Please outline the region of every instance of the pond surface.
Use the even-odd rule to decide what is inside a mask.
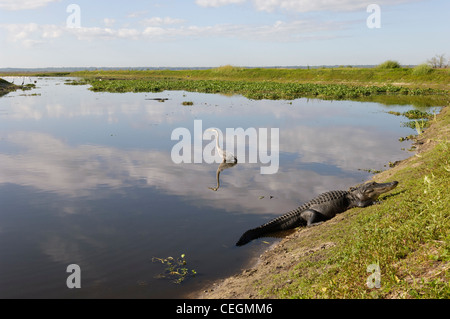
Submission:
[[[266,238],[254,241],[243,247],[234,247],[242,233],[294,208],[322,192],[337,189],[345,189],[371,178],[366,169],[382,170],[389,163],[409,157],[410,142],[399,142],[398,138],[415,132],[401,125],[405,118],[386,114],[388,110],[405,112],[412,106],[386,106],[375,103],[297,99],[292,101],[249,100],[241,96],[227,96],[176,91],[157,93],[93,93],[85,86],[65,85],[65,78],[25,78],[26,83],[36,81],[37,89],[10,93],[0,98],[0,298],[178,298],[197,290],[212,281],[238,272],[278,239]],[[202,132],[214,126],[224,132],[227,128],[279,128],[279,166],[276,174],[261,174],[262,163],[249,163],[245,156],[238,158],[238,164],[220,171],[220,186],[216,191],[218,163],[174,163],[170,153],[178,141],[170,137],[176,128],[186,128],[196,138],[195,123],[202,123]],[[167,278],[160,278],[167,267],[151,258],[177,257],[185,253],[186,267],[197,272],[195,277],[188,277],[179,285]],[[81,289],[68,289],[66,281],[71,274],[66,268],[76,263],[81,269]],[[209,144],[212,140],[203,140],[201,145],[193,145],[193,153]],[[246,152],[255,148],[247,140]],[[182,101],[191,101],[194,105],[182,105]],[[154,98],[168,99],[162,103]]]

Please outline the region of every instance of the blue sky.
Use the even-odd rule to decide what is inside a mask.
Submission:
[[[377,1],[343,0],[184,0],[149,1],[139,0],[116,1],[96,0],[0,0],[0,67],[140,67],[212,67],[229,64],[240,66],[343,65],[376,64],[392,58],[403,64],[421,64],[436,54],[444,54],[450,59],[450,0],[381,0]],[[380,28],[368,28],[367,19],[373,12],[367,12],[367,6],[372,3],[380,7]],[[75,11],[66,12],[70,4],[78,4],[80,20],[69,19]]]

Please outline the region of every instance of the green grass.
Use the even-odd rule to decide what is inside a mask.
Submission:
[[[269,284],[259,288],[262,297],[292,298],[450,298],[450,191],[450,142],[448,138],[450,129],[450,112],[446,106],[424,137],[424,141],[431,139],[436,146],[409,159],[407,164],[383,173],[375,178],[379,180],[396,180],[400,182],[397,188],[383,197],[383,203],[366,208],[356,208],[345,213],[345,218],[337,222],[324,224],[296,242],[291,245],[293,250],[308,247],[313,242],[334,242],[336,246],[323,250],[319,250],[303,257],[291,271],[273,276]],[[379,264],[381,271],[381,287],[369,289],[365,283],[368,277],[367,266],[372,264]]]
[[[286,69],[280,68],[245,68],[229,66],[224,66],[218,68],[202,70],[185,70],[173,71],[169,70],[147,71],[84,71],[71,73],[70,76],[104,79],[132,79],[151,80],[157,78],[187,80],[215,80],[238,81],[265,81],[287,83],[287,82],[300,83],[335,84],[378,85],[403,83],[403,86],[409,87],[449,89],[450,69],[433,70],[433,72],[423,74],[414,72],[414,68],[397,68],[393,69],[371,68],[351,68],[347,67],[337,68]]]
[[[303,97],[329,99],[349,99],[365,101],[372,101],[387,104],[412,104],[418,106],[437,105],[444,106],[448,99],[448,85],[450,78],[449,70],[435,70],[431,73],[415,75],[412,68],[396,68],[392,69],[376,68],[352,68],[292,69],[244,68],[229,66],[224,66],[219,68],[203,70],[187,70],[173,71],[169,70],[147,71],[91,71],[70,73],[70,76],[80,77],[80,81],[66,84],[90,84],[93,91],[120,92],[161,92],[167,90],[181,90],[206,93],[239,94],[252,99],[293,99]]]
[[[397,69],[401,68],[401,64],[400,66],[399,62],[391,60],[388,60],[384,62],[377,66],[377,68],[384,69]]]
[[[68,73],[42,73],[36,74],[26,73],[26,76],[72,76],[85,78],[110,79],[120,79],[151,80],[156,78],[163,79],[206,80],[251,81],[259,81],[305,83],[332,84],[377,85],[391,84],[409,87],[449,89],[450,69],[439,69],[416,71],[425,67],[419,66],[412,68],[403,67],[395,68],[383,68],[379,67],[367,68],[340,67],[336,68],[321,68],[299,69],[277,68],[246,68],[227,65],[217,68],[198,70],[158,70],[138,71],[134,70],[104,71],[83,71]]]
[[[48,73],[52,76],[68,76],[81,78],[78,82],[70,82],[66,84],[90,84],[93,91],[121,92],[160,92],[166,90],[182,90],[209,93],[240,94],[252,99],[292,99],[303,97],[329,99],[351,99],[365,101],[371,101],[387,104],[412,104],[416,106],[438,105],[442,106],[446,104],[448,97],[450,78],[450,69],[434,69],[430,72],[415,68],[383,68],[379,67],[369,68],[353,68],[349,67],[329,68],[294,69],[272,68],[244,68],[227,65],[218,68],[198,70],[160,70],[138,71],[133,70],[107,71],[85,71],[69,73]]]
[[[419,110],[410,110],[403,113],[403,116],[407,117],[409,119],[430,119],[433,115],[429,113]]]
[[[429,88],[409,88],[390,85],[376,86],[365,86],[338,84],[292,83],[283,83],[279,82],[208,80],[197,80],[163,79],[158,78],[149,80],[137,79],[120,80],[114,79],[94,79],[86,78],[81,80],[78,84],[91,84],[91,91],[102,92],[113,92],[117,93],[130,92],[161,92],[167,90],[180,90],[206,93],[239,94],[251,99],[283,99],[290,100],[303,97],[329,99],[367,99],[376,96],[376,97],[397,96],[403,97],[408,96],[413,104],[414,97],[421,97],[426,96],[434,98],[434,105],[443,105],[446,101],[445,91]]]
[[[210,93],[241,94],[252,99],[293,99],[301,97],[331,98],[335,99],[354,98],[376,95],[434,95],[443,94],[441,91],[428,88],[424,89],[420,88],[409,88],[390,85],[376,86],[362,86],[334,84],[294,83],[235,81],[215,80],[183,80],[165,79],[143,80],[107,80],[87,79],[88,83],[92,86],[91,90],[95,91],[118,92],[159,92],[167,90],[181,90]]]
[[[424,75],[431,74],[434,70],[429,64],[425,63],[418,65],[412,70],[412,74],[415,75]]]
[[[423,128],[427,128],[430,124],[429,120],[430,120],[435,117],[435,114],[429,113],[418,109],[414,109],[402,113],[393,111],[386,112],[392,114],[398,116],[402,115],[409,119],[414,120],[402,123],[405,127],[409,127],[415,129],[419,132],[421,132]],[[416,121],[419,120],[421,121]]]

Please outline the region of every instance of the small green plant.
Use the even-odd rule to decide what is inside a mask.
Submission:
[[[31,83],[29,84],[28,84],[20,86],[20,89],[24,91],[26,90],[30,90],[37,87],[36,86],[36,85]]]
[[[158,275],[157,278],[165,278],[169,279],[173,282],[179,284],[183,282],[188,276],[195,276],[197,272],[193,269],[189,270],[187,266],[187,263],[185,254],[181,254],[181,256],[177,258],[174,258],[170,256],[166,258],[162,258],[154,257],[152,258],[152,262],[160,262],[166,266],[164,272]]]
[[[183,100],[182,105],[187,106],[189,106],[195,104],[191,101],[184,101]]]
[[[410,121],[402,123],[404,127],[408,127],[412,129],[415,129],[419,135],[422,133],[425,128],[429,127],[430,124],[428,120],[426,119],[421,119],[420,122],[417,120]]]
[[[374,174],[377,174],[381,172],[381,170],[371,169],[358,169],[359,171],[363,171]]]
[[[409,135],[405,137],[400,137],[399,140],[401,142],[410,140],[414,140],[415,136],[411,134],[412,135]]]
[[[401,68],[401,67],[398,61],[388,60],[378,65],[378,68],[383,69],[392,69]]]
[[[432,116],[430,115],[432,114],[418,110],[410,110],[401,114],[409,119],[428,119]]]
[[[430,124],[428,120],[432,118],[432,114],[418,110],[409,110],[409,111],[402,113],[402,115],[414,121],[411,121],[404,123],[404,126],[409,128],[416,129],[416,130],[419,136],[423,133],[423,129],[429,126]],[[420,118],[420,122],[418,121]]]
[[[414,120],[415,124],[415,128],[419,136],[420,135],[423,133],[423,130],[426,125],[423,119],[422,119],[420,123],[416,120]]]

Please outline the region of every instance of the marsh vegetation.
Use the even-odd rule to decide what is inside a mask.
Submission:
[[[339,100],[346,99],[384,103],[424,105],[445,105],[450,77],[449,69],[436,70],[423,67],[411,68],[403,68],[391,61],[387,61],[378,67],[374,68],[327,68],[305,69],[280,69],[246,68],[227,66],[204,70],[156,71],[99,71],[77,72],[70,74],[81,79],[66,84],[89,84],[92,91],[121,93],[128,92],[160,92],[174,90],[180,90],[205,93],[238,94],[254,100],[269,99],[275,100],[280,99],[291,100],[304,97],[310,98],[331,99]]]

